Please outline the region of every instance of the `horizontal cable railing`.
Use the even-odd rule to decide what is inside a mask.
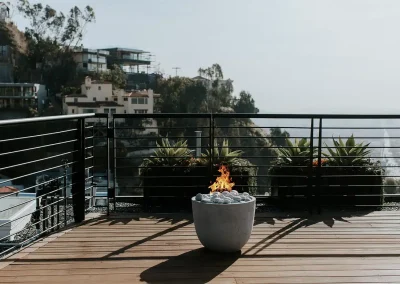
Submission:
[[[177,210],[181,204],[186,204],[186,209],[190,208],[190,198],[198,192],[208,193],[210,183],[214,182],[218,174],[218,166],[222,163],[227,163],[230,168],[230,175],[238,191],[246,191],[257,197],[257,202],[267,208],[301,208],[308,210],[325,208],[388,208],[397,207],[397,203],[400,199],[400,172],[396,172],[400,165],[400,145],[399,141],[400,115],[394,115],[260,114],[241,114],[233,113],[211,114],[146,114],[114,114],[112,126],[112,170],[114,178],[114,193],[121,208],[135,204],[124,204],[124,200],[139,200],[146,211],[169,205]]]
[[[95,114],[86,114],[84,115],[75,115],[7,120],[0,121],[0,157],[0,189],[0,258],[5,256],[48,234],[61,230],[73,222],[80,222],[84,220],[86,211],[93,207],[93,155],[92,151],[93,143],[93,128],[86,126],[91,119],[95,119]]]
[[[400,197],[400,115],[346,115],[238,114],[234,113],[212,114],[148,114],[89,114],[0,121],[1,134],[0,187],[4,188],[0,196],[0,243],[3,255],[36,239],[44,234],[60,230],[73,221],[81,222],[89,211],[170,211],[191,210],[191,197],[199,193],[205,194],[210,193],[210,186],[220,174],[218,170],[221,165],[228,166],[235,191],[248,192],[257,198],[257,210],[293,210],[319,211],[325,208],[342,209],[392,210],[399,207]]]

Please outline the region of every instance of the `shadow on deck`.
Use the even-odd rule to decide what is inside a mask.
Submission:
[[[218,254],[203,249],[197,238],[190,215],[162,214],[117,215],[92,219],[75,228],[51,236],[32,245],[21,252],[0,263],[0,283],[133,283],[137,282],[160,283],[352,283],[400,283],[400,214],[396,210],[367,213],[326,213],[320,216],[296,215],[297,217],[286,215],[276,216],[266,213],[256,215],[255,226],[250,240],[240,253],[232,254]]]

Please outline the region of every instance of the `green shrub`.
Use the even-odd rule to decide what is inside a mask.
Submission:
[[[328,204],[364,204],[377,205],[382,203],[381,196],[383,192],[382,188],[384,171],[379,162],[373,162],[370,158],[369,144],[357,143],[352,135],[345,143],[341,138],[333,140],[333,146],[329,146],[325,144],[328,152],[323,154],[322,166],[319,171],[317,160],[313,162],[313,166],[310,170],[310,145],[305,138],[292,144],[287,138],[288,144],[291,148],[279,148],[278,153],[278,157],[274,164],[270,169],[269,173],[271,176],[271,190],[281,196],[292,195],[296,194],[303,195],[307,195],[309,180],[310,177],[317,177],[319,173],[322,176],[319,184],[319,195],[327,197],[319,200]],[[312,180],[311,183],[315,184],[318,180]],[[315,154],[315,149],[313,149],[313,157]],[[338,195],[334,198],[332,195]]]

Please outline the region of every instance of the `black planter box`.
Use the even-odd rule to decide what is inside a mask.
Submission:
[[[207,193],[207,183],[204,183],[203,169],[199,167],[167,167],[153,168],[142,175],[142,182],[144,197],[145,208],[148,209],[155,206],[168,207],[172,207],[178,210],[191,209],[191,203],[190,199],[198,193]]]
[[[313,167],[311,176],[308,168],[275,168],[271,180],[271,190],[274,196],[278,196],[279,204],[290,207],[290,202],[286,199],[290,198],[297,199],[293,203],[297,205],[307,205],[310,200],[306,198],[312,194],[316,195],[314,201],[322,206],[335,207],[350,207],[359,206],[364,209],[378,207],[383,204],[383,182],[382,177],[371,172],[365,171],[365,168],[357,167],[345,169],[344,168],[322,167],[318,176],[318,169]],[[316,178],[320,175],[320,179]]]
[[[205,194],[210,192],[209,185],[215,181],[216,177],[221,174],[218,172],[219,166],[215,165],[212,177],[211,178],[209,166],[181,167],[169,167],[151,168],[142,175],[142,182],[144,197],[144,206],[146,210],[156,206],[165,207],[172,207],[178,210],[191,210],[191,197],[195,196],[198,192]],[[233,176],[232,181],[236,184],[234,189],[240,192],[248,191],[249,174],[234,167],[230,171]]]

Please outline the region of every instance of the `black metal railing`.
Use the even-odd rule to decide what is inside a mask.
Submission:
[[[172,210],[177,210],[184,203],[183,209],[190,209],[190,197],[199,192],[209,192],[208,186],[218,175],[218,164],[225,162],[232,164],[231,175],[239,191],[248,191],[257,197],[258,205],[271,208],[292,208],[308,210],[327,208],[379,209],[396,207],[400,196],[399,183],[400,153],[395,153],[400,145],[388,145],[399,143],[400,115],[334,115],[238,114],[234,113],[214,114],[118,114],[113,116],[113,154],[112,171],[115,187],[114,210],[141,204],[145,210],[154,210],[169,204]],[[357,156],[358,145],[346,145],[334,145],[333,139],[339,143],[339,137],[345,142],[352,137],[358,142],[372,143],[365,149],[371,154],[364,156],[364,152]],[[304,138],[308,140],[302,157],[298,152],[296,157],[290,157],[286,160],[281,157],[285,150],[291,151],[299,147],[291,144]],[[161,145],[162,138],[168,138],[168,142],[186,141],[193,154],[181,156],[174,152],[182,145]],[[243,151],[239,159],[218,157],[212,141],[216,142],[219,153],[228,147],[231,151]],[[195,157],[196,148],[203,157]],[[197,137],[196,131],[202,131],[202,138]],[[158,148],[157,158],[151,157]],[[290,136],[288,143],[285,136],[288,132]],[[332,156],[329,151],[333,151],[338,155]],[[223,146],[224,140],[228,141],[228,145]],[[349,147],[349,152],[342,152]],[[201,143],[196,146],[200,138]],[[213,151],[213,155],[206,154]],[[191,157],[195,160],[190,162]]]
[[[93,191],[95,184],[93,180],[94,123],[89,121],[94,119],[94,114],[86,114],[84,115],[76,115],[7,120],[0,121],[0,149],[0,189],[0,257],[5,255],[49,233],[57,231],[74,222],[79,223],[85,219],[85,212],[93,207],[95,198]]]
[[[111,211],[168,211],[191,210],[190,198],[199,192],[209,193],[208,187],[219,174],[218,169],[221,164],[227,164],[236,190],[249,192],[257,198],[258,210],[271,210],[298,209],[312,211],[324,208],[345,209],[396,209],[400,200],[400,115],[330,115],[214,114],[159,114],[116,114],[112,116],[95,114],[74,115],[0,121],[1,136],[0,169],[0,244],[2,256],[48,233],[63,229],[70,223],[83,221],[87,212],[101,210],[107,213]],[[362,142],[371,143],[367,146],[357,144]]]

